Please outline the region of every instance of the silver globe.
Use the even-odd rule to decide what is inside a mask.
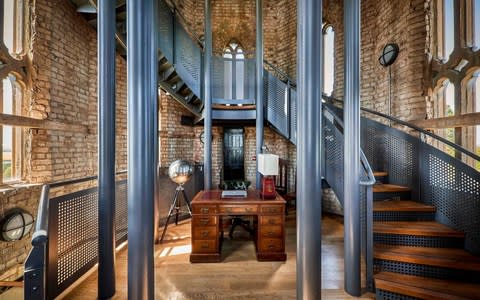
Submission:
[[[168,173],[171,180],[178,184],[183,184],[185,183],[192,177],[193,173],[193,167],[190,163],[190,162],[183,160],[176,160],[169,166],[169,170]]]

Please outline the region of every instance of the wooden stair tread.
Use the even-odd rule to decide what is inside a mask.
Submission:
[[[480,299],[480,285],[476,284],[466,283],[447,280],[443,280],[416,276],[400,274],[388,272],[381,272],[374,275],[376,288],[383,290],[418,298],[423,299],[455,300]]]
[[[388,173],[383,171],[376,171],[374,172],[373,173],[374,177],[384,177],[388,175]]]
[[[374,257],[380,259],[433,266],[457,269],[473,271],[480,271],[480,257],[473,255],[462,249],[444,248],[416,247],[379,244],[374,246]]]
[[[404,235],[429,236],[454,237],[464,238],[464,233],[457,231],[437,222],[433,221],[390,221],[388,222],[374,222],[373,229],[373,233],[397,234]]]
[[[410,191],[410,188],[405,186],[396,185],[390,184],[378,184],[373,186],[373,192],[376,193],[396,192],[406,192]]]
[[[382,201],[373,201],[373,211],[376,212],[384,211],[407,212],[435,212],[436,208],[433,206],[427,205],[413,201],[409,200],[386,200]]]

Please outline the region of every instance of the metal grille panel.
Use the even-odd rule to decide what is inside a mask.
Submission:
[[[201,50],[190,37],[188,34],[178,21],[175,22],[175,53],[174,62],[176,71],[182,79],[187,85],[196,95],[200,95],[201,63],[202,59]]]
[[[376,291],[376,299],[379,300],[417,300],[418,298],[408,296],[395,293],[388,291],[382,290],[377,288]]]
[[[282,134],[288,138],[288,116],[287,91],[287,85],[271,74],[265,71],[265,77],[267,77],[267,84],[265,87],[267,90],[267,120]]]
[[[434,213],[407,212],[374,212],[374,221],[380,222],[397,221],[433,221],[435,217]]]
[[[127,240],[127,235],[128,227],[127,229],[128,219],[128,203],[127,194],[128,196],[127,189],[127,180],[124,180],[116,183],[116,194],[115,217],[115,228],[116,226],[115,232],[116,244],[117,246],[121,243]]]
[[[463,248],[463,240],[460,238],[436,237],[425,236],[403,235],[378,234],[374,234],[374,242],[379,243],[391,245],[403,245],[408,246],[427,247],[450,248]]]
[[[296,90],[292,89],[290,89],[290,141],[294,144],[296,144],[297,138],[297,94]]]
[[[386,260],[374,259],[374,268],[376,272],[384,271],[424,277],[440,279],[447,279],[474,283],[479,281],[480,277],[480,272],[475,272],[463,270],[446,268],[432,266],[419,264],[409,263],[394,261]]]
[[[174,41],[173,32],[173,16],[168,6],[164,0],[160,0],[158,3],[158,12],[159,16],[158,20],[159,32],[158,38],[159,48],[168,61],[173,62],[173,39]]]

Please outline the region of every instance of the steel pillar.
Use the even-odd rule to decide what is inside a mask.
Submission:
[[[128,55],[127,59],[128,97],[128,235],[129,242],[128,253],[128,299],[154,299],[154,273],[153,258],[154,236],[154,175],[156,171],[154,142],[155,105],[157,92],[156,71],[158,67],[157,50],[157,14],[155,0],[127,0],[127,35]]]
[[[360,0],[344,0],[344,26],[345,30],[344,37],[345,50],[344,59],[345,88],[344,95],[345,104],[344,109],[344,200],[344,276],[345,291],[354,296],[361,296],[361,267],[360,263],[361,249],[360,196],[360,48]]]
[[[98,50],[98,192],[99,206],[98,211],[99,229],[98,246],[99,254],[98,277],[98,299],[105,299],[113,297],[115,293],[115,170],[115,79],[115,0],[98,1],[98,28],[97,32]]]
[[[262,148],[264,141],[264,108],[263,85],[263,54],[264,50],[263,35],[263,0],[256,0],[256,158],[262,152]],[[258,161],[257,159],[256,170],[256,188],[260,190],[260,179],[261,175],[258,171]]]
[[[204,117],[204,130],[205,134],[204,149],[204,189],[207,190],[211,189],[212,181],[212,171],[211,167],[212,163],[212,105],[211,82],[211,75],[212,39],[211,16],[211,0],[205,0],[205,49],[204,68],[205,72],[204,83],[204,87],[205,103],[204,108],[205,112]]]
[[[297,59],[298,81],[297,90],[298,94],[297,167],[297,299],[321,299],[321,205],[322,135],[321,125],[322,107],[321,97],[322,87],[322,39],[321,35],[322,19],[322,1],[314,0],[297,0],[298,18],[297,32],[298,42]]]

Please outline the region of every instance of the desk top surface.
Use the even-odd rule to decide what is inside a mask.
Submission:
[[[209,190],[205,191],[203,190],[196,194],[192,201],[192,204],[204,203],[213,204],[230,204],[228,203],[235,204],[284,204],[285,200],[279,195],[274,199],[263,199],[258,190],[247,190],[247,197],[236,197],[222,198],[221,196],[222,190]]]

